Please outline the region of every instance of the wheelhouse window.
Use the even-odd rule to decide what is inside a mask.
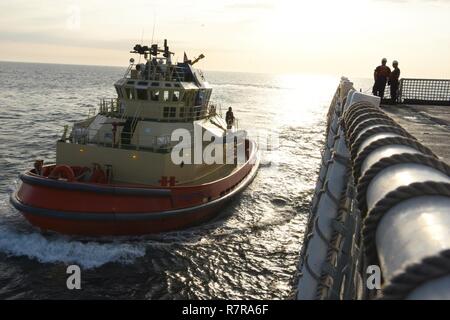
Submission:
[[[151,90],[150,93],[150,97],[152,101],[159,101],[159,91],[157,90]]]
[[[194,100],[195,90],[188,90],[190,91],[186,91],[184,95],[183,100],[184,101],[186,106],[192,106],[194,104]]]
[[[175,103],[176,102],[180,100],[180,91],[173,91],[172,99]]]
[[[164,91],[163,96],[163,100],[164,102],[168,102],[170,100],[169,97],[169,91],[165,90]]]
[[[123,95],[121,90],[120,87],[115,87],[117,93],[119,98],[123,98]]]
[[[182,101],[186,102],[190,94],[190,93],[189,91],[185,91],[182,97]]]
[[[198,90],[195,99],[195,105],[203,105],[203,104],[205,100],[205,94],[204,90]]]
[[[137,89],[137,99],[140,100],[148,100],[148,91],[145,89]]]
[[[163,110],[163,117],[166,118],[175,118],[176,116],[176,107],[164,107]]]
[[[169,107],[164,107],[163,110],[163,116],[164,118],[168,118],[169,114]]]
[[[126,89],[125,87],[125,97],[130,100],[135,99],[135,92],[133,88],[131,88],[127,87]]]
[[[185,116],[185,107],[181,107],[179,111],[179,116],[180,118],[184,118]]]

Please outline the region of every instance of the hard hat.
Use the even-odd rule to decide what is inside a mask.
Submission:
[[[387,62],[387,60],[388,59],[384,58],[383,57],[382,62]]]
[[[394,60],[393,63],[393,65],[398,65],[398,61],[396,60]]]

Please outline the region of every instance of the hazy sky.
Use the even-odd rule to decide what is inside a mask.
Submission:
[[[128,51],[143,38],[145,43],[150,43],[155,22],[155,40],[168,38],[171,49],[176,51],[178,60],[182,59],[184,49],[191,58],[203,53],[207,56],[198,66],[204,70],[214,70],[277,73],[311,73],[371,77],[374,68],[384,56],[390,61],[397,59],[405,77],[450,78],[450,0],[316,0],[310,1],[258,0],[172,0],[168,1],[130,0],[123,1],[83,0],[58,1],[0,0],[0,60],[109,65],[126,66],[131,55]]]

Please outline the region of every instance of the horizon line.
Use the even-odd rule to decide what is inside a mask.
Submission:
[[[202,71],[210,72],[233,73],[253,74],[264,75],[293,75],[297,74],[306,75],[318,75],[322,76],[337,77],[339,78],[345,75],[337,75],[329,73],[316,73],[316,74],[309,72],[279,73],[260,72],[252,71],[245,71],[215,70],[199,68]],[[0,62],[13,63],[33,64],[56,65],[77,66],[104,67],[119,68],[123,68],[125,69],[129,66],[124,66],[101,64],[91,64],[69,63],[48,62],[32,61],[6,60],[2,59]],[[359,76],[349,76],[357,79],[370,79],[370,77]],[[349,77],[347,74],[346,77]]]

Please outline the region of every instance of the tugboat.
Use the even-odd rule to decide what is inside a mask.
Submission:
[[[144,63],[136,63],[132,57],[124,77],[114,84],[117,94],[116,98],[101,100],[98,113],[74,124],[71,130],[66,125],[63,135],[56,145],[56,164],[45,164],[43,160],[36,160],[33,168],[20,175],[21,184],[16,192],[11,195],[11,204],[21,212],[30,223],[44,231],[53,231],[61,234],[95,236],[118,235],[140,235],[178,230],[201,224],[219,215],[222,208],[236,195],[245,189],[256,175],[260,160],[256,143],[247,137],[246,131],[239,129],[231,109],[224,120],[217,106],[210,102],[212,89],[201,72],[193,67],[204,55],[190,61],[184,53],[184,62],[172,63],[173,54],[164,39],[164,47],[136,45],[130,53],[138,54]],[[216,161],[202,158],[210,153]]]

